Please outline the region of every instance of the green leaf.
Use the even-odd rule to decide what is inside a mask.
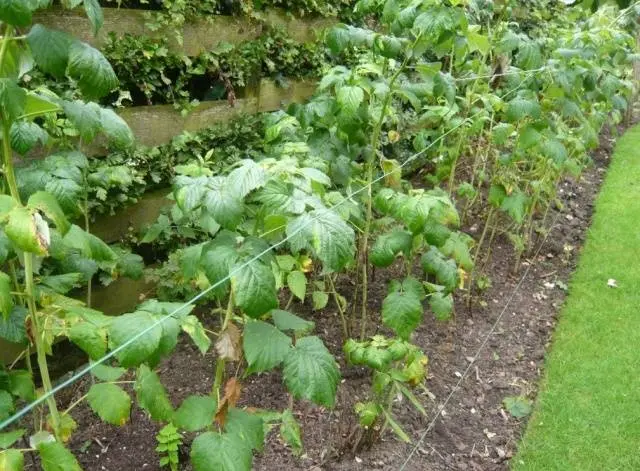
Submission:
[[[292,293],[299,299],[303,302],[306,295],[306,291],[307,281],[306,277],[304,273],[298,270],[290,272],[287,276],[287,285]]]
[[[14,305],[13,300],[11,293],[12,289],[12,284],[11,277],[5,273],[0,271],[0,313],[2,313],[2,317],[5,322],[9,320],[10,315]]]
[[[486,55],[490,51],[491,45],[488,37],[477,32],[468,31],[466,36],[470,51],[472,52],[477,51],[481,53],[482,55]]]
[[[508,121],[513,122],[518,121],[526,117],[530,117],[536,119],[540,117],[541,111],[539,102],[518,97],[510,101],[507,108],[506,117]]]
[[[452,232],[452,233],[447,241],[441,249],[442,253],[453,258],[464,270],[471,271],[473,268],[473,261],[470,254],[470,247],[473,242],[472,238],[466,234],[459,232]]]
[[[17,84],[14,80],[6,78],[0,78],[0,111],[4,119],[10,122],[15,120],[23,114],[26,100],[26,91]]]
[[[145,361],[154,354],[159,347],[162,334],[162,326],[156,325],[156,320],[149,313],[143,312],[136,312],[118,316],[112,323],[109,328],[109,342],[112,349],[118,348],[136,336],[140,335],[137,339],[116,353],[116,357],[123,367],[137,366]]]
[[[30,3],[26,0],[0,0],[0,20],[9,24],[20,27],[25,27],[30,25],[32,20],[32,11]]]
[[[247,443],[251,449],[262,450],[264,441],[264,425],[261,417],[255,414],[252,414],[243,410],[235,408],[230,408],[227,414],[224,429],[227,434],[235,435],[239,437]]]
[[[517,396],[515,397],[507,397],[503,399],[503,404],[508,412],[513,416],[517,418],[523,418],[527,416],[532,412],[533,406],[532,401],[523,396]]]
[[[182,321],[181,326],[182,330],[187,333],[203,355],[208,351],[211,345],[211,340],[206,333],[206,332],[200,321],[195,316],[189,315]]]
[[[91,370],[92,375],[101,381],[110,382],[116,381],[122,377],[127,371],[125,368],[118,367],[114,367],[102,364],[95,364]]]
[[[85,103],[85,102],[78,100],[72,101],[61,101],[64,113],[78,131],[82,139],[87,142],[91,142],[101,129],[102,124],[101,109],[98,105],[92,102]]]
[[[402,252],[407,256],[410,254],[413,242],[413,235],[407,231],[397,230],[380,235],[377,239],[371,250],[370,259],[373,264],[379,267],[387,267],[391,265],[398,253]]]
[[[73,223],[63,239],[65,246],[78,250],[84,256],[93,260],[100,261],[116,261],[117,257],[114,251],[100,239],[94,235],[85,231]]]
[[[423,312],[422,304],[419,298],[413,292],[392,292],[384,300],[382,306],[382,319],[384,324],[389,327],[399,336],[404,339],[408,339],[410,335],[418,326],[422,320]]]
[[[289,390],[295,398],[304,398],[323,406],[334,407],[337,387],[340,380],[340,374],[337,363],[320,338],[313,336],[300,338],[295,346],[285,358],[283,372],[284,380]]]
[[[203,396],[191,395],[184,400],[178,409],[174,413],[172,421],[178,427],[187,431],[192,432],[201,430],[212,424],[218,406],[216,400],[211,396]]]
[[[70,227],[70,224],[66,217],[64,212],[53,195],[44,191],[38,191],[29,197],[27,205],[31,208],[39,210],[52,220],[62,235],[66,234]]]
[[[0,470],[7,471],[23,471],[24,467],[24,458],[23,453],[19,451],[14,449],[10,449],[0,453]]]
[[[11,416],[15,409],[13,399],[10,393],[4,390],[0,390],[0,421],[6,419]]]
[[[265,185],[267,175],[262,166],[252,160],[242,160],[242,165],[235,169],[228,175],[227,180],[229,187],[238,195],[243,198],[254,190]]]
[[[264,314],[270,310],[278,306],[277,294],[275,284],[275,278],[270,267],[257,260],[241,268],[231,276],[231,283],[236,303],[245,313],[251,317],[256,318]]]
[[[323,263],[325,272],[340,271],[354,258],[355,248],[355,234],[352,228],[333,211],[325,209],[319,209],[303,214],[289,223],[286,230],[290,246],[295,253],[305,249],[311,249]]]
[[[68,334],[69,339],[86,353],[93,360],[97,360],[106,354],[107,348],[107,342],[106,333],[103,329],[99,329],[94,325],[92,323],[83,321],[75,324],[69,329]]]
[[[341,86],[336,93],[336,99],[342,110],[349,114],[355,114],[362,103],[364,99],[364,91],[359,86]]]
[[[518,223],[522,223],[526,214],[527,196],[519,190],[515,190],[509,195],[504,198],[499,208],[506,213]]]
[[[285,331],[289,330],[294,332],[296,337],[309,332],[315,327],[315,323],[304,319],[289,312],[281,310],[273,310],[271,313],[272,318],[276,326],[280,330]]]
[[[327,45],[333,54],[340,54],[349,44],[349,33],[345,25],[337,25],[328,31],[327,35],[326,40]]]
[[[406,443],[410,443],[411,441],[410,437],[404,431],[399,424],[395,421],[391,415],[387,410],[383,409],[382,411],[385,416],[387,421],[391,428],[394,432],[402,441]]]
[[[46,144],[48,138],[48,134],[40,126],[33,122],[21,120],[13,123],[10,132],[11,148],[23,156],[39,143]]]
[[[90,99],[95,99],[100,98],[118,87],[119,82],[111,66],[104,56],[96,49],[86,44],[79,42],[74,42],[69,49],[69,60],[67,68],[67,74],[72,78],[78,82],[78,85],[84,96]]]
[[[10,316],[8,319],[0,318],[0,337],[10,342],[17,343],[23,343],[27,341],[25,322],[26,317],[28,312],[27,309],[21,306],[14,306]]]
[[[89,20],[91,22],[94,36],[97,36],[100,29],[102,28],[104,20],[103,13],[98,0],[84,0],[83,2],[86,13]]]
[[[141,365],[138,369],[134,388],[139,405],[149,413],[152,419],[159,421],[170,421],[174,413],[173,408],[165,390],[157,374],[145,365]]]
[[[33,92],[28,92],[25,100],[25,104],[22,117],[25,118],[34,119],[49,114],[61,111],[61,107],[48,99]]]
[[[431,309],[437,319],[442,321],[447,320],[451,318],[451,314],[453,310],[453,298],[451,294],[446,295],[441,292],[433,292],[429,300]]]
[[[39,68],[44,72],[50,74],[59,79],[64,77],[67,66],[69,53],[69,49],[73,41],[72,37],[65,33],[49,29],[39,24],[35,24],[31,29],[26,38],[28,44],[34,59]]]
[[[126,121],[117,114],[112,109],[101,108],[99,114],[102,130],[109,140],[109,143],[118,149],[126,149],[132,147],[134,143],[134,135]]]
[[[456,289],[459,281],[457,267],[454,261],[445,257],[438,249],[432,247],[429,251],[424,254],[421,259],[422,266],[425,273],[430,274],[435,276],[438,283],[444,286],[450,292]]]
[[[37,447],[41,461],[41,465],[44,471],[83,471],[73,454],[60,443],[55,441],[53,442],[40,442]]]
[[[203,204],[212,217],[223,227],[229,229],[235,229],[242,218],[244,210],[244,205],[240,196],[236,193],[236,189],[231,187],[227,178],[218,176],[209,178],[203,196]]]
[[[243,335],[243,345],[245,358],[248,364],[248,368],[247,373],[267,371],[272,369],[280,365],[287,355],[291,346],[292,342],[290,338],[275,327],[265,322],[259,321],[250,321],[246,323]]]
[[[294,416],[290,409],[285,409],[283,412],[281,417],[282,421],[280,427],[280,435],[286,444],[290,446],[294,455],[299,456],[303,451],[303,445],[300,426]]]
[[[45,245],[47,241],[40,237],[37,231],[35,217],[32,211],[27,208],[21,206],[17,206],[11,210],[8,216],[8,222],[5,228],[5,232],[7,236],[12,242],[14,246],[24,251],[44,256],[47,252],[47,245]]]
[[[107,383],[99,383],[93,385],[89,390],[87,397],[88,402],[90,406],[98,415],[102,420],[113,425],[122,426],[128,421],[131,407],[131,400],[128,394],[121,388],[115,384]]]
[[[492,140],[497,146],[503,145],[507,142],[509,138],[513,133],[515,129],[515,125],[508,123],[499,123],[495,125],[492,131]]]
[[[314,291],[312,294],[312,304],[314,310],[319,310],[324,308],[327,306],[329,299],[328,293],[321,291]]]
[[[35,387],[31,373],[27,370],[12,370],[9,374],[9,385],[11,394],[25,401],[32,401],[36,399],[35,391]]]
[[[0,449],[6,449],[10,447],[18,440],[23,436],[26,431],[25,429],[17,429],[9,432],[0,433]],[[0,459],[0,464],[1,466],[2,461]],[[0,466],[1,469],[5,469]]]
[[[190,456],[193,467],[195,471],[246,471],[252,468],[253,455],[252,450],[242,438],[234,434],[222,434],[214,432],[205,432],[197,437],[192,444]]]

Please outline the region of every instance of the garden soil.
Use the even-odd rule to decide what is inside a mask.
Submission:
[[[486,271],[492,286],[476,295],[469,309],[462,294],[457,295],[454,320],[439,323],[428,314],[413,338],[429,357],[427,390],[416,392],[429,415],[423,417],[407,400],[394,402],[395,418],[414,442],[406,445],[387,429],[370,447],[354,448],[357,435],[353,404],[367,399],[371,375],[364,369],[346,366],[341,349],[342,337],[338,315],[331,303],[325,311],[313,313],[307,306],[294,305],[292,310],[316,321],[316,331],[340,361],[343,378],[338,390],[336,408],[329,410],[296,400],[294,412],[302,427],[305,453],[296,458],[273,431],[268,437],[264,450],[255,456],[254,469],[268,471],[320,471],[399,470],[447,397],[471,362],[470,370],[404,469],[413,471],[470,470],[506,470],[527,421],[513,417],[504,409],[503,398],[524,395],[533,399],[542,371],[545,355],[569,278],[575,266],[591,217],[594,199],[602,182],[612,149],[613,139],[604,134],[599,150],[593,154],[594,166],[586,171],[579,181],[565,181],[560,190],[563,209],[551,211],[549,219],[555,223],[536,257],[525,260],[518,274],[512,273],[516,255],[506,237],[497,237]],[[80,426],[69,445],[86,471],[159,470],[155,436],[160,427],[149,419],[144,411],[134,406],[129,423],[121,428],[104,424],[83,404],[73,410],[72,415]],[[212,351],[203,357],[192,343],[183,340],[172,356],[160,364],[160,375],[175,406],[192,393],[209,394],[213,381],[215,355]],[[240,406],[279,409],[287,408],[289,399],[278,372],[244,378]],[[385,272],[379,271],[372,282],[369,309],[372,318],[377,318],[386,290]],[[59,393],[58,402],[62,410],[87,392],[91,382],[87,379]],[[513,293],[513,298],[477,360],[475,355]],[[187,435],[180,451],[184,470],[190,470],[188,454],[192,435]],[[477,239],[484,223],[479,217],[466,230]],[[347,294],[354,289],[345,278],[337,290]],[[529,264],[531,268],[519,289],[514,290]],[[37,469],[38,462],[26,459],[26,469]],[[203,315],[202,320],[215,330],[215,325]],[[370,324],[370,335],[378,327]]]

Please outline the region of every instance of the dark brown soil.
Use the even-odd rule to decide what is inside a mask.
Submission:
[[[566,180],[560,190],[565,209],[550,215],[549,221],[556,221],[536,258],[524,261],[519,274],[513,275],[514,252],[505,237],[496,238],[491,259],[485,270],[493,285],[475,298],[470,310],[461,295],[457,301],[455,320],[443,324],[428,317],[415,334],[414,341],[429,357],[428,394],[419,394],[430,416],[424,418],[407,401],[395,403],[394,410],[397,420],[414,441],[410,446],[401,442],[389,431],[367,451],[351,452],[348,437],[356,421],[352,411],[355,402],[365,399],[369,388],[369,374],[364,370],[346,366],[342,360],[340,324],[334,308],[318,313],[308,313],[316,322],[318,333],[341,362],[343,381],[339,388],[336,409],[328,410],[297,401],[295,411],[302,426],[306,454],[295,458],[274,434],[269,437],[264,450],[254,461],[255,470],[399,470],[414,446],[477,352],[514,290],[527,265],[531,264],[528,276],[515,293],[502,318],[472,367],[405,468],[409,470],[506,470],[526,422],[509,416],[502,406],[504,397],[522,395],[534,398],[544,360],[546,348],[565,294],[563,289],[574,268],[591,216],[593,202],[602,181],[614,140],[604,136],[601,148],[593,155],[595,164],[578,182]],[[133,410],[130,424],[120,428],[103,424],[84,404],[72,412],[80,426],[70,445],[86,471],[159,470],[155,437],[159,428],[139,409]],[[175,354],[161,364],[160,374],[175,405],[190,394],[209,392],[213,379],[215,356],[212,352],[203,357],[190,342],[181,342]],[[288,397],[278,372],[251,377],[244,381],[241,405],[278,409],[287,407]],[[370,312],[377,313],[387,287],[381,272],[372,286]],[[58,397],[62,408],[83,395],[89,385],[86,381]],[[180,458],[189,470],[187,442]],[[477,239],[480,222],[467,228]],[[297,310],[306,314],[307,307],[299,306]]]

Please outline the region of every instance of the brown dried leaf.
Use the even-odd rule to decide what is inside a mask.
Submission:
[[[220,401],[215,417],[216,421],[220,427],[224,427],[226,420],[226,416],[230,407],[234,407],[240,398],[241,394],[241,383],[234,377],[225,383],[224,395]]]
[[[241,343],[241,332],[233,323],[229,323],[225,329],[220,335],[218,340],[215,345],[216,350],[221,359],[233,361],[240,361],[242,352]]]

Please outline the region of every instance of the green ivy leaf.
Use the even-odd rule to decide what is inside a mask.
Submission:
[[[203,396],[191,395],[184,400],[178,409],[174,413],[172,422],[177,426],[187,431],[192,432],[201,430],[209,426],[213,421],[218,405],[214,397],[210,396]]]
[[[53,442],[42,442],[37,445],[37,449],[41,460],[41,465],[44,471],[82,471],[81,467],[71,452],[64,447],[61,443],[55,441]]]
[[[451,318],[451,314],[453,310],[453,298],[451,294],[445,294],[441,292],[433,292],[429,300],[431,309],[437,319],[442,321],[447,320]]]
[[[399,336],[404,339],[408,339],[409,335],[416,329],[422,320],[423,312],[422,304],[419,297],[410,292],[394,292],[389,294],[384,300],[382,306],[382,319],[384,324],[389,327]]]
[[[307,279],[304,273],[300,271],[296,270],[297,271],[291,271],[287,276],[287,285],[292,293],[299,299],[303,302],[306,295]]]
[[[275,284],[275,278],[270,267],[256,259],[254,262],[244,266],[231,276],[231,283],[236,303],[245,313],[251,317],[256,318],[277,307],[278,303],[277,294]]]
[[[251,469],[253,458],[252,449],[248,446],[247,442],[237,435],[233,434],[210,432],[205,432],[197,437],[192,444],[190,456],[195,471],[245,471]]]
[[[25,27],[30,25],[32,20],[32,9],[30,3],[26,0],[0,0],[0,20],[9,24],[20,27]]]
[[[11,293],[12,289],[12,284],[11,277],[5,273],[0,271],[0,313],[2,313],[2,317],[5,322],[9,320],[12,310],[14,305],[13,300]]]
[[[315,327],[315,323],[304,319],[287,311],[279,310],[273,310],[271,313],[272,318],[277,328],[283,331],[293,331],[297,337],[310,332]]]
[[[145,365],[141,365],[138,369],[134,388],[139,405],[149,413],[152,419],[159,421],[170,421],[174,413],[173,408],[165,390],[157,374]]]
[[[325,209],[319,209],[303,214],[289,223],[286,230],[291,248],[295,253],[305,249],[311,249],[323,263],[325,272],[340,271],[354,258],[355,248],[355,234],[352,228],[333,211]]]
[[[0,453],[0,469],[4,471],[23,471],[24,467],[24,458],[23,453],[19,451],[14,449],[9,449]]]
[[[109,342],[112,349],[118,348],[137,335],[150,328],[150,330],[142,335],[117,353],[116,357],[122,365],[127,368],[141,364],[154,354],[159,347],[162,335],[162,328],[159,324],[151,328],[157,322],[149,313],[143,312],[137,312],[122,315],[114,319],[109,328]]]
[[[53,195],[45,191],[37,191],[29,197],[28,204],[27,202],[28,207],[39,210],[52,220],[62,235],[67,233],[71,226],[57,200]]]
[[[290,338],[275,327],[265,322],[259,321],[250,321],[246,323],[243,335],[243,346],[245,358],[248,364],[248,368],[247,373],[267,371],[279,366],[285,358],[290,349],[292,342]]]
[[[122,426],[128,421],[131,407],[131,400],[129,396],[123,389],[116,385],[111,383],[99,383],[93,385],[89,390],[87,397],[88,402],[93,411],[104,421],[113,425]]]
[[[96,49],[86,44],[79,42],[74,42],[69,49],[69,61],[67,67],[67,74],[72,78],[78,82],[78,85],[84,96],[90,99],[100,98],[118,87],[119,82],[111,66],[104,56]]]
[[[337,363],[320,338],[313,336],[300,338],[293,349],[291,349],[284,362],[283,375],[287,387],[294,397],[307,399],[321,405],[332,407],[335,403],[336,390],[340,379],[340,374]]]
[[[69,49],[73,41],[72,37],[65,33],[49,29],[39,24],[35,24],[31,29],[27,35],[26,40],[30,48],[34,59],[39,68],[44,72],[50,74],[59,79],[64,77],[68,62],[69,53]]]

